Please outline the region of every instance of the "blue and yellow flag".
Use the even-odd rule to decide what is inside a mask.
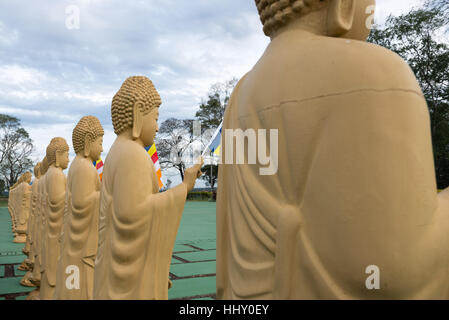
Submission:
[[[204,150],[202,155],[204,156],[206,153],[208,149],[215,154],[218,155],[220,154],[221,144],[221,135],[223,122],[221,122],[219,126],[212,137],[212,138]]]

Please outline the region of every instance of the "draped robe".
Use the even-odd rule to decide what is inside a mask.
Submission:
[[[37,200],[37,197],[39,178],[36,178],[31,186],[31,199],[30,214],[27,225],[27,237],[28,253],[28,257],[25,261],[32,266],[31,270],[27,271],[26,275],[22,278],[21,283],[25,284],[29,283],[29,279],[33,277],[34,264],[35,260],[35,228]]]
[[[67,188],[65,204],[66,208],[64,219],[64,231],[61,237],[62,240],[57,272],[57,281],[55,295],[55,299],[75,299],[79,300],[92,299],[93,286],[94,266],[97,249],[98,241],[99,198],[100,192],[100,182],[98,174],[91,161],[81,156],[76,156],[70,167],[67,178]],[[69,275],[66,272],[66,268],[73,265],[79,268],[79,289],[74,288],[68,289],[66,285],[66,280]]]
[[[37,198],[35,218],[35,225],[34,229],[35,231],[34,244],[35,246],[34,257],[35,262],[34,263],[32,280],[40,285],[41,276],[42,256],[42,250],[44,239],[44,204],[43,206],[44,199],[44,195],[45,181],[46,173],[40,177],[38,186],[37,187]]]
[[[31,190],[32,193],[31,198],[32,196],[31,209],[31,216],[28,227],[30,231],[29,238],[30,236],[30,251],[29,256],[30,262],[33,266],[34,269],[35,256],[36,246],[35,240],[37,232],[36,231],[36,217],[38,210],[38,192],[39,178],[35,178],[34,182],[33,182]]]
[[[181,184],[172,189],[159,194],[158,179],[152,161],[142,145],[123,136],[118,136],[110,150],[105,161],[100,199],[99,239],[94,275],[94,299],[167,299],[169,270],[172,253],[186,198],[187,190],[185,185]]]
[[[47,197],[43,200],[46,202],[45,215],[45,230],[44,241],[42,251],[43,255],[43,259],[41,271],[41,277],[40,296],[41,300],[53,299],[56,283],[56,275],[57,263],[60,251],[60,234],[62,229],[64,210],[64,204],[66,189],[66,178],[61,168],[51,166],[46,173],[44,193]]]

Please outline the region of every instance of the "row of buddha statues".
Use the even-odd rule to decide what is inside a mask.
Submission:
[[[69,146],[64,138],[54,137],[46,148],[46,155],[34,168],[34,179],[31,184],[31,172],[25,172],[11,188],[8,207],[11,214],[14,242],[25,243],[23,251],[28,257],[18,268],[27,271],[21,281],[22,285],[37,288],[28,295],[29,299],[167,299],[170,285],[169,270],[172,252],[187,195],[201,174],[202,159],[191,168],[187,169],[183,183],[165,192],[159,192],[159,185],[153,163],[145,148],[152,145],[157,131],[158,108],[162,101],[149,78],[137,76],[127,79],[114,97],[111,110],[114,129],[117,137],[106,158],[102,180],[93,164],[99,158],[102,151],[104,131],[99,119],[93,116],[83,116],[72,131],[72,145],[76,155],[71,164],[66,178],[64,171],[69,166]]]

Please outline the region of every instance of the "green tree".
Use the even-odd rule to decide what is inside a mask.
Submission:
[[[395,52],[405,59],[414,72],[421,86],[428,105],[431,121],[431,132],[432,136],[435,166],[438,188],[442,189],[449,186],[449,46],[442,40],[447,20],[447,7],[444,2],[434,0],[428,2],[421,8],[413,9],[406,14],[397,17],[389,16],[383,27],[376,26],[372,31],[368,41],[385,47]]]
[[[200,179],[204,180],[207,186],[208,186],[212,189],[214,189],[214,187],[217,181],[218,175],[218,165],[210,164],[203,166],[201,170],[204,174],[200,177]]]
[[[224,83],[217,83],[211,86],[211,88],[209,92],[207,101],[201,103],[197,112],[195,116],[197,120],[201,121],[201,125],[202,131],[209,129],[214,129],[218,127],[223,119],[225,110],[231,94],[233,89],[237,83],[238,79],[234,78]]]
[[[20,120],[15,117],[3,114],[0,114],[0,178],[6,182],[6,188],[8,188],[16,182],[19,176],[33,167],[33,161],[30,159],[34,150],[33,142],[28,133],[21,125]]]

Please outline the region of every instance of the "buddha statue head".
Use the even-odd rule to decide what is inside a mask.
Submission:
[[[98,160],[103,150],[102,145],[103,141],[104,131],[98,118],[94,116],[83,116],[80,120],[74,129],[72,135],[72,141],[75,153],[91,160],[92,161]]]
[[[48,161],[46,155],[41,162],[40,171],[40,176],[42,176],[47,172],[48,168]]]
[[[46,156],[49,166],[54,166],[63,170],[67,168],[69,161],[68,155],[69,147],[65,139],[60,137],[57,137],[52,139],[46,150]]]
[[[265,34],[273,39],[274,37],[291,24],[296,23],[303,24],[305,28],[314,33],[331,37],[340,37],[350,39],[365,41],[370,32],[372,18],[374,11],[375,0],[255,0]]]
[[[151,80],[143,76],[132,76],[125,80],[121,87],[113,98],[111,109],[112,119],[114,131],[117,135],[128,134],[135,140],[140,140],[144,146],[149,146],[153,144],[155,135],[158,130],[157,122],[158,118],[158,109],[161,103],[161,99]]]
[[[35,178],[39,179],[41,175],[40,170],[41,166],[41,162],[39,162],[35,165],[34,170],[34,174]]]
[[[32,176],[31,172],[25,172],[22,176],[22,182],[28,183],[29,184],[31,182]]]

